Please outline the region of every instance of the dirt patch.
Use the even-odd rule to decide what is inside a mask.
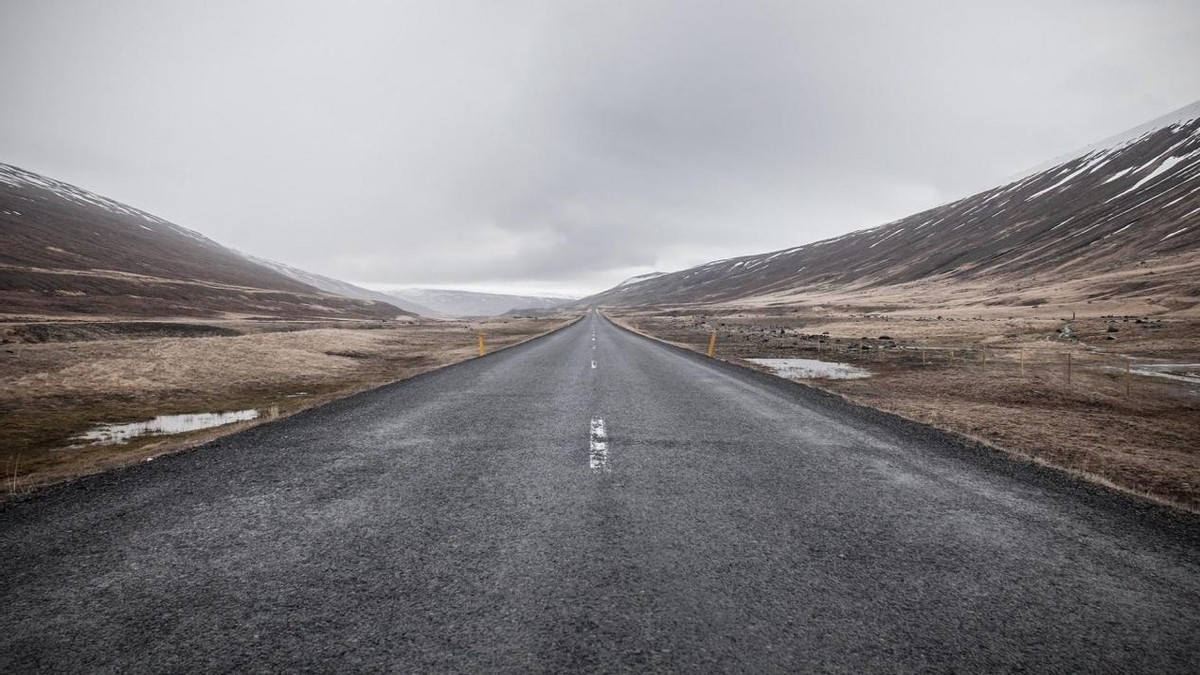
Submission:
[[[617,319],[646,333],[703,352],[713,332],[717,334],[717,356],[753,366],[747,358],[816,358],[861,366],[873,373],[869,379],[804,381],[858,402],[943,428],[1088,478],[1179,507],[1200,511],[1200,383],[1187,380],[1200,361],[1200,320],[1121,316],[946,316],[855,314],[730,309],[720,313],[698,311],[624,312]],[[1180,376],[1179,380],[1152,375],[1157,369]]]
[[[11,344],[0,356],[0,460],[6,492],[21,492],[36,486],[145,458],[202,441],[212,437],[477,355],[477,335],[483,333],[488,352],[511,345],[565,324],[568,316],[538,319],[503,318],[476,322],[422,321],[403,324],[366,322],[331,327],[327,324],[233,322],[186,325],[182,333],[193,336],[197,325],[216,334],[199,337],[134,337],[140,330],[175,332],[182,323],[149,330],[142,324],[124,329],[108,321],[96,332],[85,324],[66,332],[72,337],[106,334],[115,337]],[[74,438],[98,424],[144,421],[159,415],[247,410],[262,410],[264,420],[180,436],[141,438],[119,446],[86,446]],[[29,324],[5,327],[16,334],[31,335]]]

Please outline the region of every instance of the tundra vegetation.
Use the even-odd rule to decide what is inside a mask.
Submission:
[[[483,333],[487,352],[506,347],[563,325],[570,316],[534,318],[509,317],[472,321],[406,320],[402,321],[196,320],[165,321],[71,320],[7,321],[0,325],[0,442],[5,494],[20,494],[53,482],[138,461],[143,461],[345,396],[477,356],[478,335]],[[160,415],[236,411],[259,410],[257,419],[184,434],[142,436],[118,445],[84,443],[78,436],[101,424],[145,421]]]
[[[963,308],[927,314],[916,308],[878,308],[784,306],[771,308],[652,308],[609,311],[618,321],[649,335],[702,352],[716,333],[716,356],[760,369],[750,358],[810,358],[854,364],[872,372],[867,379],[810,379],[802,381],[857,402],[949,430],[1031,461],[1042,463],[1160,502],[1200,512],[1200,318],[1186,314],[1163,317],[1012,308]]]

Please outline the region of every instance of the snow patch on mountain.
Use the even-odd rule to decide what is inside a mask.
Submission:
[[[18,188],[34,187],[49,191],[66,200],[85,206],[96,206],[117,214],[136,216],[156,225],[170,228],[174,231],[207,244],[212,243],[209,239],[193,231],[180,227],[154,215],[76,186],[49,178],[11,165],[0,163],[0,182]]]
[[[1119,150],[1144,139],[1151,134],[1166,127],[1184,127],[1189,123],[1200,118],[1200,101],[1196,101],[1175,111],[1094,143],[1059,156],[1039,165],[1033,167],[1010,178],[1009,182],[1015,181],[1042,173],[1048,169],[1065,164],[1073,160],[1098,152],[1108,153]]]

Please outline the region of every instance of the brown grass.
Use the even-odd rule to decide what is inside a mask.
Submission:
[[[763,357],[819,358],[859,364],[874,373],[866,380],[812,380],[805,383],[843,395],[851,400],[942,428],[1093,480],[1189,510],[1200,510],[1200,385],[1135,375],[1126,380],[1123,368],[1127,360],[1152,358],[1191,363],[1200,362],[1200,321],[1189,319],[1137,322],[1138,318],[1080,317],[1073,321],[1048,318],[996,318],[862,315],[745,311],[720,315],[623,313],[620,321],[652,335],[702,352],[713,329],[718,333],[717,356],[756,367],[741,359]],[[1066,355],[1071,353],[1071,382],[1066,377]],[[1071,326],[1070,338],[1058,332],[1066,324]],[[1019,365],[1024,351],[1025,375]]]
[[[342,328],[312,327],[293,322],[273,324],[230,322],[222,327],[246,334],[218,337],[112,337],[120,329],[108,326],[99,340],[79,339],[79,331],[60,331],[73,341],[6,344],[0,359],[0,461],[4,462],[4,493],[19,494],[37,486],[154,457],[354,393],[474,357],[477,333],[484,332],[488,351],[498,350],[565,324],[567,317],[540,319],[497,319],[479,322],[422,321],[405,324],[349,324]],[[81,447],[72,438],[98,424],[139,421],[165,414],[229,411],[254,408],[263,414],[258,420],[178,436],[141,438],[122,445]]]

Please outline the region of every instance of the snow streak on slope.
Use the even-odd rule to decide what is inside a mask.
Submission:
[[[330,294],[259,264],[198,233],[106,197],[11,165],[0,164],[0,307],[5,313],[37,315],[78,314],[93,316],[265,316],[299,318],[391,318],[400,313],[395,306]]]
[[[142,225],[147,229],[158,227],[165,227],[178,234],[192,238],[202,245],[216,245],[211,240],[196,232],[179,226],[141,210],[73,185],[52,179],[11,165],[0,163],[0,183],[15,187],[37,187],[48,191],[64,199],[81,205],[98,207],[112,213],[137,217],[147,222],[150,226]]]
[[[653,272],[636,276],[626,279],[616,286],[621,287],[639,283],[663,276],[666,273],[660,272]]]
[[[1176,125],[1183,125],[1200,118],[1200,100],[1175,111],[1092,144],[1064,154],[1012,177],[1009,181],[1016,181],[1066,163],[1076,158],[1102,151],[1112,151],[1141,140],[1160,129]]]
[[[1093,146],[1068,160],[1005,185],[882,226],[773,253],[717,261],[634,284],[620,286],[583,300],[579,304],[635,305],[639,304],[732,302],[750,297],[792,295],[806,291],[867,288],[926,280],[1019,279],[1035,274],[1061,279],[1079,279],[1139,264],[1148,258],[1189,254],[1200,249],[1200,102],[1104,145]],[[1140,282],[1102,291],[1109,294],[1139,293],[1153,287],[1153,282]]]

